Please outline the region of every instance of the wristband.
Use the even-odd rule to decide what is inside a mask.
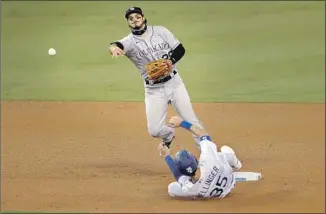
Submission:
[[[182,121],[180,125],[182,128],[186,128],[184,129],[190,130],[190,129],[192,125],[192,124],[186,121]]]
[[[206,140],[211,141],[211,139],[209,135],[205,135],[201,137],[200,136],[200,141]]]

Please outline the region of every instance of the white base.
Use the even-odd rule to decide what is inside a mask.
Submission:
[[[262,179],[262,174],[257,172],[233,172],[233,174],[235,177],[236,182],[241,182],[252,181],[256,181]]]

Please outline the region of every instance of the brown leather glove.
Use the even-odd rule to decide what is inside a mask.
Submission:
[[[168,75],[168,74],[172,69],[172,61],[167,59],[160,59],[153,61],[145,65],[145,68],[148,76],[150,80],[156,80],[162,77],[164,77]]]

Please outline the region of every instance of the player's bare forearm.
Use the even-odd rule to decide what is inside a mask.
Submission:
[[[118,46],[115,44],[110,44],[109,49],[110,50],[114,49],[114,48]]]
[[[201,137],[207,135],[209,134],[204,130],[197,126],[192,124],[189,130],[190,132],[198,137]]]
[[[171,118],[169,122],[169,126],[176,127],[181,127],[186,129],[190,131],[190,132],[198,137],[202,137],[208,135],[207,132],[198,126],[195,125],[181,119],[180,117],[176,116]]]

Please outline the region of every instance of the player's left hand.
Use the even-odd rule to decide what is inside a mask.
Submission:
[[[167,76],[172,69],[172,61],[164,58],[160,59],[158,59],[150,62],[145,65],[145,70],[150,80],[156,80],[163,77]]]
[[[170,149],[163,143],[165,142],[160,142],[159,146],[158,147],[159,152],[160,156],[164,158],[170,154]]]
[[[167,125],[171,127],[175,128],[179,127],[181,123],[183,120],[178,116],[174,116],[172,117],[171,117]]]

